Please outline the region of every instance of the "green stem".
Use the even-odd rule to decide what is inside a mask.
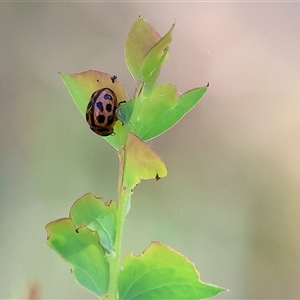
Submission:
[[[115,300],[119,299],[118,290],[118,279],[120,270],[121,258],[122,238],[125,220],[126,218],[126,209],[128,201],[130,197],[130,193],[124,188],[124,175],[125,159],[124,150],[123,148],[118,151],[119,159],[119,170],[118,193],[118,198],[117,221],[116,231],[115,252],[115,256],[109,256],[110,272],[110,281],[108,291],[107,300]]]

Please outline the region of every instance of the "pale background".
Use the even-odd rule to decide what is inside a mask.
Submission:
[[[167,164],[169,171],[168,177],[157,182],[153,181],[144,182],[136,188],[126,226],[124,241],[124,254],[133,251],[139,255],[152,240],[159,240],[187,256],[200,270],[202,280],[228,288],[230,292],[220,295],[219,299],[300,299],[300,10],[300,3],[145,3],[139,2],[117,3],[0,3],[0,62],[1,132],[0,265],[2,277],[0,281],[0,298],[20,298],[26,295],[28,283],[39,279],[44,299],[77,299],[96,298],[76,284],[68,264],[47,246],[44,226],[51,221],[68,215],[69,208],[76,199],[90,191],[107,199],[116,198],[118,164],[116,152],[101,138],[91,132],[74,104],[58,74],[59,71],[71,73],[94,69],[114,74],[126,85],[129,94],[133,95],[134,83],[124,63],[123,48],[128,31],[139,15],[145,18],[162,34],[166,33],[175,19],[176,23],[169,61],[161,73],[160,82],[174,83],[181,92],[210,83],[210,90],[200,104],[172,130],[153,141],[151,145]]]

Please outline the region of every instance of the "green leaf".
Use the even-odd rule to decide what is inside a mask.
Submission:
[[[104,88],[108,88],[112,89],[115,93],[119,102],[128,100],[129,98],[125,89],[124,85],[117,79],[113,82],[110,75],[106,73],[93,70],[83,72],[79,73],[71,74],[60,73],[63,80],[70,93],[73,100],[81,113],[85,119],[86,109],[88,103],[93,92],[100,89]],[[126,135],[120,121],[118,121],[115,126],[114,129],[115,134],[104,138],[106,140],[115,148],[118,149],[123,146]],[[89,132],[94,134],[94,136],[100,138],[100,137],[92,132],[87,123],[87,129]]]
[[[80,227],[85,226],[92,230],[97,232],[100,238],[100,243],[105,250],[106,254],[112,254],[114,248],[116,232],[116,223],[117,215],[116,206],[115,202],[104,203],[102,198],[97,198],[92,193],[88,193],[75,202],[70,211],[70,217],[73,221],[76,227]]]
[[[117,118],[121,121],[122,121],[125,126],[130,122],[131,117],[134,110],[134,108],[136,101],[132,99],[130,100],[124,104],[121,104],[119,108],[118,110],[117,108]]]
[[[121,300],[141,300],[145,299],[149,300],[166,299],[184,299],[197,300],[212,297],[226,290],[211,284],[206,284],[201,281],[199,274],[194,265],[181,254],[158,242],[152,242],[150,246],[142,255],[137,257],[132,254],[126,256],[123,265],[123,269],[119,276],[119,294]]]
[[[146,88],[147,92],[153,88],[162,66],[168,56],[169,50],[169,46],[172,40],[172,32],[175,25],[174,23],[169,31],[169,32],[154,45],[145,56],[141,64],[140,71],[142,78],[145,83],[144,91]]]
[[[141,139],[144,141],[148,141],[162,134],[171,128],[176,124],[202,99],[206,92],[208,87],[195,88],[178,97],[177,91],[176,87],[170,84],[163,84],[154,88],[153,92],[149,98],[140,99],[136,100],[141,102],[133,113],[130,123],[130,130],[136,134]]]
[[[155,30],[147,21],[140,17],[134,24],[130,30],[125,45],[125,58],[127,66],[131,74],[135,80],[142,80],[140,72],[140,67],[146,53],[159,41],[161,37]]]
[[[99,297],[107,293],[109,280],[109,265],[106,257],[105,257],[103,248],[99,245],[99,237],[97,233],[92,231],[86,227],[82,227],[77,231],[71,219],[64,218],[66,219],[60,219],[50,223],[46,227],[48,236],[48,240],[47,242],[50,248],[57,252],[61,257],[72,265],[74,275],[78,283]]]
[[[167,169],[165,163],[161,159],[147,144],[142,141],[134,134],[130,133],[127,143],[125,147],[125,158],[126,164],[124,172],[124,184],[128,190],[133,190],[136,185],[142,180],[151,179],[155,179],[157,180],[167,175]]]

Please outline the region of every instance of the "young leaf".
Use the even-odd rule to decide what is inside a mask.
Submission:
[[[138,81],[142,79],[140,72],[140,67],[143,59],[147,52],[160,40],[160,36],[150,24],[146,22],[143,18],[139,18],[134,24],[130,30],[129,34],[128,34],[125,46],[125,58],[127,66],[130,72],[134,79]]]
[[[172,40],[172,32],[175,25],[174,23],[169,31],[169,32],[154,45],[145,56],[142,61],[140,68],[140,72],[143,80],[146,84],[144,88],[148,89],[152,89],[160,72],[162,66],[168,56],[169,46]]]
[[[127,143],[125,146],[125,156],[126,166],[124,172],[124,184],[128,190],[133,190],[136,185],[142,180],[151,179],[155,179],[157,180],[167,175],[167,169],[165,163],[161,159],[147,144],[142,141],[134,134],[130,133]]]
[[[123,265],[123,269],[120,274],[119,279],[119,291],[120,299],[133,300],[141,300],[145,299],[149,300],[177,299],[175,300],[184,299],[197,300],[212,297],[226,290],[211,284],[206,284],[201,281],[199,274],[194,265],[184,256],[164,245],[158,242],[152,242],[147,250],[141,256],[135,256],[132,254],[126,256]]]
[[[46,225],[46,227],[48,238],[47,244],[65,260],[71,264],[74,275],[78,283],[99,297],[107,293],[109,280],[109,265],[106,257],[105,257],[103,248],[99,245],[99,237],[97,233],[92,231],[86,227],[82,227],[77,231],[71,219],[66,218],[57,220]]]
[[[93,194],[89,193],[83,196],[74,203],[70,211],[70,217],[77,228],[80,227],[85,226],[92,230],[97,232],[100,238],[100,243],[105,250],[106,254],[112,254],[115,242],[116,230],[116,221],[117,215],[115,202],[104,203],[102,198],[96,198]]]
[[[104,88],[108,88],[112,89],[115,93],[119,102],[128,100],[129,98],[126,91],[124,86],[118,79],[112,80],[110,75],[106,73],[92,70],[73,74],[70,75],[64,73],[60,73],[63,80],[70,93],[73,100],[81,113],[85,118],[86,110],[87,106],[91,96],[94,91]],[[118,121],[119,124],[114,127],[115,134],[104,138],[116,149],[120,148],[124,143],[124,135],[125,137],[124,129]],[[88,131],[88,124],[87,129]]]
[[[163,84],[154,88],[153,92],[149,98],[137,99],[137,101],[142,101],[137,111],[134,111],[130,122],[131,126],[130,130],[136,134],[141,139],[144,141],[148,141],[162,134],[171,128],[176,124],[202,99],[206,92],[208,87],[196,88],[189,91],[179,97],[178,96],[176,87],[170,84]]]

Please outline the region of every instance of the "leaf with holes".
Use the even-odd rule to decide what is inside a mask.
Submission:
[[[120,299],[133,300],[143,300],[184,299],[197,300],[212,297],[226,290],[214,285],[204,283],[200,280],[200,276],[193,263],[189,262],[186,257],[166,246],[158,242],[152,242],[149,247],[142,255],[138,256],[131,254],[126,256],[123,263],[123,268],[119,277],[119,289]]]
[[[107,293],[109,281],[109,264],[104,252],[104,251],[99,242],[99,237],[97,233],[92,231],[84,226],[77,230],[71,219],[66,218],[64,219],[60,219],[47,224],[46,228],[48,236],[47,245],[58,253],[62,258],[72,265],[73,273],[78,283],[99,297]]]
[[[77,228],[84,226],[88,227],[89,229],[97,232],[100,238],[100,243],[105,250],[106,254],[112,254],[115,242],[116,230],[116,222],[117,216],[116,206],[115,202],[109,201],[108,203],[104,203],[102,198],[96,198],[93,194],[89,193],[83,196],[75,202],[70,211],[70,217]]]
[[[125,158],[126,164],[124,172],[124,184],[128,190],[133,190],[136,185],[142,180],[151,179],[158,179],[167,175],[167,169],[165,163],[161,159],[147,144],[142,141],[134,134],[130,133],[127,143],[125,146]]]

